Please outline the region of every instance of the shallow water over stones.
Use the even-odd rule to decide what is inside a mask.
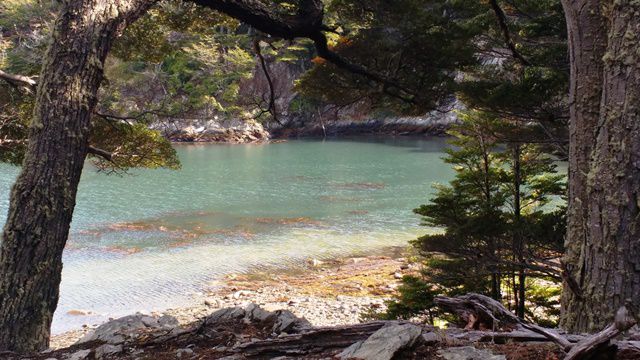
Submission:
[[[425,231],[411,210],[427,200],[433,182],[447,182],[453,173],[441,160],[445,145],[443,139],[380,139],[332,140],[297,140],[274,144],[246,145],[176,145],[184,168],[178,171],[158,170],[140,170],[123,177],[100,175],[88,167],[83,175],[69,241],[65,255],[60,303],[54,319],[54,333],[143,310],[151,311],[186,304],[212,280],[230,273],[244,272],[259,266],[289,266],[311,258],[319,259],[366,251],[372,248],[404,244]],[[0,164],[0,226],[4,222],[8,203],[9,191],[18,169]]]

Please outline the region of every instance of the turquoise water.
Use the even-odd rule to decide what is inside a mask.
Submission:
[[[321,258],[395,245],[402,245],[425,231],[411,210],[427,200],[433,182],[448,182],[453,172],[442,162],[444,139],[422,139],[386,139],[332,140],[304,140],[262,145],[177,145],[183,167],[180,171],[158,170],[139,170],[123,177],[103,175],[88,167],[83,174],[69,241],[65,252],[61,297],[53,326],[54,333],[140,310],[159,310],[184,304],[218,278],[259,266],[287,266],[312,258]],[[5,221],[9,190],[19,169],[0,164],[0,225]],[[71,308],[92,311],[93,316],[74,316],[66,314]]]

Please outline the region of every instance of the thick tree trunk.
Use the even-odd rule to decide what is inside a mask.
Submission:
[[[629,299],[638,307],[640,300],[640,220],[638,208],[640,204],[640,65],[640,50],[638,35],[640,31],[640,6],[637,1],[623,0],[603,4],[599,1],[575,1],[563,0],[566,12],[572,60],[571,99],[571,144],[569,226],[566,247],[567,253],[564,261],[566,269],[562,324],[567,330],[575,332],[600,330],[612,321],[616,310]]]
[[[62,252],[66,242],[75,202],[77,188],[87,151],[90,126],[90,115],[96,103],[96,94],[103,76],[103,64],[112,41],[117,33],[146,10],[154,2],[150,0],[67,0],[55,24],[52,44],[47,52],[39,82],[35,109],[29,136],[29,144],[22,171],[13,187],[7,221],[4,229],[0,254],[0,349],[22,352],[44,349],[48,346],[52,316],[57,305],[62,265]]]

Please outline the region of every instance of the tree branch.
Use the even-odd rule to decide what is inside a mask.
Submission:
[[[634,326],[637,322],[630,315],[626,307],[622,306],[617,312],[615,318],[615,322],[603,330],[598,333],[588,337],[573,346],[565,358],[565,360],[574,360],[591,358],[589,357],[604,345],[609,343],[610,340]]]
[[[0,70],[0,78],[8,83],[14,87],[26,89],[29,92],[33,92],[37,86],[37,82],[33,78],[26,76],[22,75],[10,74]]]
[[[194,3],[217,10],[245,23],[266,34],[285,39],[308,38],[312,40],[319,56],[332,63],[337,67],[362,76],[370,80],[383,85],[383,93],[409,103],[416,104],[414,98],[416,94],[393,81],[379,74],[372,72],[360,65],[352,63],[329,49],[326,37],[324,33],[328,28],[323,24],[324,8],[321,0],[300,0],[298,12],[294,14],[282,13],[258,0],[190,0]]]
[[[101,157],[106,160],[110,162],[114,161],[113,160],[113,154],[105,150],[91,146],[89,146],[87,152],[89,154],[95,155]]]
[[[521,62],[524,66],[531,66],[532,64],[518,52],[511,36],[510,32],[508,28],[506,16],[504,12],[496,0],[490,0],[491,6],[496,16],[498,24],[503,34],[504,40],[508,48],[511,52],[513,57]]]
[[[272,115],[273,120],[277,122],[280,125],[282,125],[278,118],[275,100],[275,90],[273,82],[268,70],[266,62],[264,57],[262,54],[260,46],[260,40],[256,38],[253,42],[254,49],[259,59],[261,67],[267,81],[269,87],[270,95],[268,108],[268,112]]]

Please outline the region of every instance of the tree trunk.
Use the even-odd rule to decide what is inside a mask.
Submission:
[[[29,144],[22,170],[12,190],[7,222],[4,229],[0,254],[0,350],[23,352],[41,350],[48,347],[52,317],[57,305],[62,266],[62,252],[66,242],[75,202],[77,188],[87,151],[90,128],[90,116],[96,103],[96,94],[103,77],[103,65],[112,41],[116,34],[153,4],[153,0],[67,0],[54,26],[53,41],[46,55],[39,82],[34,113],[29,136]]]
[[[615,311],[629,299],[637,310],[640,300],[640,220],[638,208],[640,201],[640,74],[638,35],[640,31],[640,3],[630,0],[608,1],[606,5],[598,1],[575,1],[563,0],[566,13],[571,53],[571,143],[569,219],[565,261],[566,272],[561,325],[571,332],[598,331],[612,321]]]
[[[513,185],[514,189],[513,193],[514,199],[513,208],[514,212],[513,237],[513,247],[515,258],[515,262],[519,264],[517,271],[518,275],[518,284],[517,289],[516,304],[516,314],[519,318],[524,319],[525,313],[525,299],[526,289],[525,282],[526,278],[525,271],[525,256],[524,252],[525,246],[521,227],[522,211],[521,198],[522,176],[521,161],[522,149],[520,144],[516,143],[513,147],[513,168],[514,180]]]

